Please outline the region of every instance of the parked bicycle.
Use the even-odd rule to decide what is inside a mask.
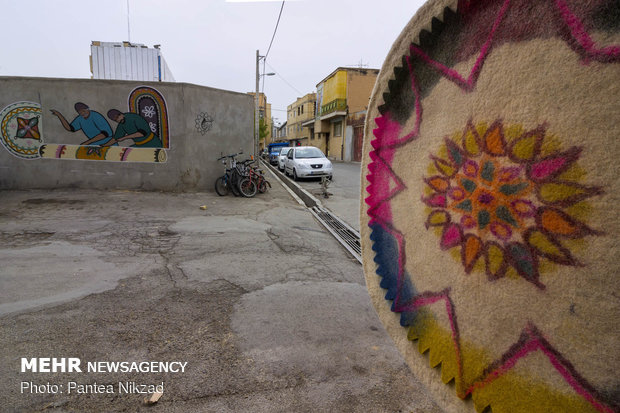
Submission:
[[[239,172],[237,168],[237,162],[236,157],[243,152],[222,156],[216,160],[222,161],[225,169],[225,172],[223,176],[217,178],[215,182],[215,187],[216,193],[220,196],[224,196],[232,191],[235,196],[240,196],[241,194],[238,188],[239,176]]]
[[[253,161],[250,165],[248,172],[249,177],[256,183],[257,189],[259,193],[265,193],[271,186],[270,182],[266,179],[264,175],[264,171],[257,166],[259,165],[253,165],[258,163],[258,161]]]
[[[266,192],[271,185],[264,176],[264,171],[260,170],[256,165],[257,161],[250,159],[242,161],[237,161],[236,157],[242,153],[240,153],[222,156],[216,160],[223,162],[225,168],[225,172],[223,176],[217,178],[215,182],[215,189],[219,196],[224,196],[232,191],[235,196],[253,197],[258,192],[262,193]]]

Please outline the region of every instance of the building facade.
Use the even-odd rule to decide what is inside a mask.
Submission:
[[[273,129],[271,113],[271,104],[267,102],[267,98],[265,94],[261,92],[259,95],[259,119],[264,121],[266,125],[266,131],[267,133],[265,137],[259,141],[259,151],[265,149],[273,140],[273,135],[272,131]],[[248,92],[247,94],[252,96],[254,98],[255,96],[255,92]]]
[[[333,72],[317,84],[316,103],[316,116],[312,122],[305,122],[312,136],[310,145],[319,147],[329,158],[337,160],[354,161],[361,161],[364,123],[371,93],[375,83],[379,70],[375,69],[339,67]]]
[[[295,102],[287,107],[287,138],[293,147],[298,145],[305,146],[311,145],[314,146],[312,142],[314,139],[311,126],[314,122],[316,114],[316,93],[310,93],[300,98],[297,98]]]
[[[109,42],[91,41],[90,67],[93,79],[122,80],[175,82],[175,80],[161,52],[158,44],[149,49],[146,45],[127,42]]]
[[[277,133],[274,139],[275,142],[283,141],[287,140],[287,121],[284,122],[284,123],[280,125],[277,129]]]

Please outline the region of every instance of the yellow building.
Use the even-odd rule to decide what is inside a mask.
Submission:
[[[313,136],[309,126],[313,126],[315,117],[316,101],[316,93],[310,93],[300,98],[297,98],[295,102],[287,107],[287,126],[286,137],[292,145],[300,145],[305,146],[312,145]]]
[[[272,141],[272,129],[273,129],[271,113],[271,104],[267,102],[267,99],[265,94],[261,92],[259,95],[259,119],[264,119],[267,126],[266,130],[267,134],[263,139],[259,141],[259,151],[267,147]],[[246,93],[255,98],[255,92],[250,92]]]
[[[375,69],[339,67],[333,72],[317,84],[316,100],[317,104],[316,116],[314,121],[305,123],[310,127],[312,122],[315,130],[309,132],[312,137],[309,144],[318,147],[331,159],[350,161],[361,161],[364,122],[369,101],[379,70]]]

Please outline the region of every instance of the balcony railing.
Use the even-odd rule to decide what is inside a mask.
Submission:
[[[321,108],[319,116],[321,116],[337,111],[346,111],[347,105],[346,99],[336,99],[326,104],[321,106]]]

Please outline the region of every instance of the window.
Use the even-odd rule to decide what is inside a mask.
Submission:
[[[342,122],[336,122],[338,123],[334,123],[334,136],[342,136]]]
[[[317,148],[309,146],[310,147],[303,147],[296,150],[296,158],[300,159],[301,158],[323,158],[324,156],[322,152]]]

